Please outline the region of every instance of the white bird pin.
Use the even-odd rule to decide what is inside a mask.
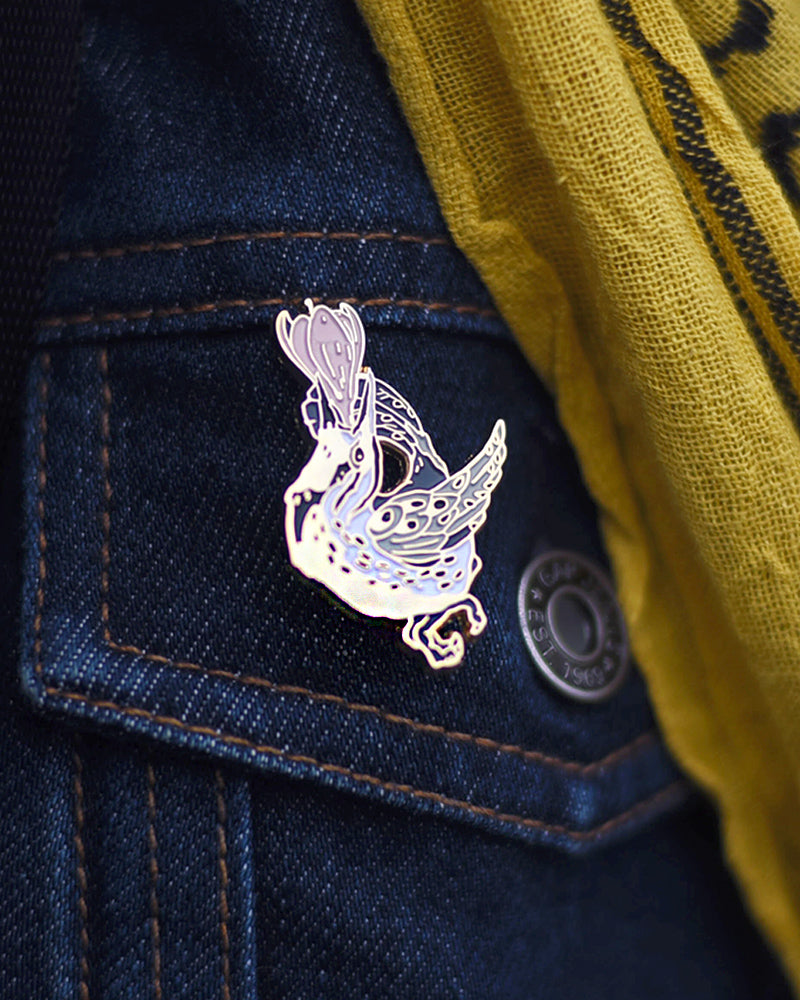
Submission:
[[[362,366],[365,347],[364,328],[356,311],[345,302],[335,309],[306,302],[309,313],[292,318],[285,309],[277,316],[276,329],[281,348],[311,383],[301,408],[304,423],[318,444],[305,466],[284,495],[286,538],[291,562],[302,574],[323,584],[352,608],[370,617],[405,620],[401,636],[408,646],[423,653],[432,668],[457,666],[464,656],[464,638],[458,630],[442,635],[444,625],[455,616],[464,617],[469,635],[479,636],[488,622],[480,601],[469,593],[482,564],[475,551],[475,533],[485,521],[493,492],[500,480],[506,453],[504,421],[498,419],[484,448],[458,472],[451,475],[410,404],[393,388]],[[387,486],[384,481],[384,465],[391,454],[405,472]]]

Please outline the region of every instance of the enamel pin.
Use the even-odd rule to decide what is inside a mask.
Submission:
[[[304,422],[317,446],[296,480],[285,492],[285,530],[291,564],[307,577],[323,584],[353,609],[370,617],[405,620],[401,636],[408,646],[423,653],[432,668],[454,667],[464,658],[464,638],[459,630],[442,635],[443,626],[457,616],[472,637],[480,634],[488,623],[484,608],[469,591],[482,565],[475,548],[475,534],[483,524],[507,454],[504,421],[498,420],[481,452],[452,476],[410,404],[396,390],[362,366],[366,338],[359,315],[345,302],[334,309],[305,300],[309,313],[292,318],[285,309],[277,316],[276,331],[282,350],[311,383],[301,407]],[[386,473],[391,469],[395,474],[388,483]]]

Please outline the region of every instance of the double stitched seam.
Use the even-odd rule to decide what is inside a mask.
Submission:
[[[503,743],[489,738],[447,729],[439,725],[422,722],[383,710],[377,706],[349,701],[337,695],[317,692],[298,686],[276,683],[262,677],[238,674],[220,668],[208,668],[192,662],[177,660],[145,651],[133,645],[117,643],[112,639],[110,631],[109,574],[111,561],[110,534],[110,503],[113,493],[110,483],[110,410],[113,398],[110,384],[107,349],[99,351],[99,366],[102,377],[101,448],[101,462],[103,474],[103,508],[101,518],[103,530],[101,553],[101,614],[105,642],[115,651],[140,657],[150,661],[246,685],[260,687],[277,693],[304,696],[315,702],[332,704],[350,711],[372,715],[387,723],[404,726],[418,732],[441,736],[450,741],[470,744],[492,752],[510,755],[586,777],[622,761],[656,740],[656,730],[645,731],[632,741],[594,762],[587,764],[565,760],[515,745]]]
[[[290,762],[310,765],[325,773],[339,774],[353,781],[433,802],[475,815],[487,817],[521,827],[538,829],[562,834],[579,841],[590,840],[608,832],[628,820],[683,792],[688,786],[685,781],[679,780],[590,831],[573,831],[564,826],[506,813],[499,810],[448,797],[439,793],[417,789],[410,785],[388,781],[341,766],[323,762],[309,756],[290,753],[283,749],[261,744],[207,727],[192,725],[174,717],[160,715],[141,708],[120,705],[112,701],[92,698],[81,693],[65,691],[56,686],[45,684],[44,691],[49,697],[76,702],[131,718],[145,720],[177,730],[207,736],[226,745],[243,747],[260,754],[279,758]],[[548,759],[553,766],[586,772],[592,765],[584,766],[555,759]],[[42,525],[40,576],[40,588],[47,574],[44,559],[46,544]],[[632,743],[616,752],[616,758],[628,753],[649,734],[644,734]],[[46,421],[40,424],[43,440],[47,430]],[[40,461],[46,458],[46,446],[39,451]],[[40,478],[42,501],[46,479]],[[47,381],[49,368],[43,366],[43,379]],[[37,673],[42,674],[41,656],[37,664]],[[413,720],[403,720],[403,724],[416,726]],[[374,706],[368,706],[378,715],[383,713]],[[41,397],[46,398],[48,389],[42,388]],[[459,738],[476,740],[464,734],[459,734]],[[110,407],[111,393],[104,395]],[[536,753],[515,748],[517,752]],[[103,363],[107,372],[107,354]],[[110,489],[104,492],[110,498]],[[193,669],[203,669],[193,664]]]
[[[149,824],[147,838],[148,845],[149,901],[151,940],[153,993],[155,1000],[162,1000],[162,973],[160,920],[160,909],[158,897],[159,866],[158,861],[158,844],[156,832],[156,818],[157,814],[155,793],[156,783],[153,765],[149,760],[146,766],[147,786],[147,811]]]
[[[441,736],[449,741],[470,744],[492,752],[515,756],[584,777],[588,777],[637,753],[657,739],[656,730],[647,730],[632,741],[594,762],[584,764],[549,756],[541,752],[458,731],[451,731],[439,725],[421,722],[383,710],[373,705],[350,702],[339,696],[316,692],[297,686],[276,683],[261,677],[236,674],[222,669],[206,668],[194,663],[174,660],[155,654],[147,653],[135,646],[121,645],[110,640],[108,644],[115,651],[134,655],[155,662],[185,670],[197,671],[202,674],[251,686],[261,687],[277,693],[303,696],[317,702],[333,704],[351,711],[375,716],[385,722],[406,727],[414,731]]]
[[[45,596],[46,566],[46,550],[45,497],[47,482],[47,410],[49,390],[50,356],[45,353],[41,359],[41,377],[39,385],[39,432],[37,486],[38,550],[38,578],[34,624],[34,648],[35,670],[40,677],[43,669],[42,624]],[[85,818],[83,779],[83,763],[81,755],[79,738],[75,737],[73,752],[74,841],[76,856],[76,878],[78,894],[79,940],[79,1000],[89,1000],[89,946],[87,894],[88,886],[84,838]]]
[[[40,676],[42,672],[42,625],[45,594],[46,568],[46,553],[47,545],[45,515],[45,498],[47,482],[47,433],[48,429],[47,410],[49,392],[50,354],[44,353],[41,359],[41,376],[39,384],[39,429],[37,484],[38,552],[38,579],[36,597],[36,609],[34,621],[34,649],[35,673]]]
[[[221,769],[215,769],[215,788],[217,819],[219,894],[220,949],[222,972],[222,1000],[231,1000],[230,969],[230,953],[228,887],[229,882],[227,840],[227,810],[225,796],[225,784]]]
[[[232,233],[201,237],[192,237],[169,241],[149,241],[137,244],[106,248],[78,248],[59,251],[53,257],[54,262],[65,262],[79,260],[102,260],[149,253],[171,252],[222,244],[243,242],[250,243],[293,240],[376,242],[389,242],[401,244],[413,244],[423,246],[443,246],[453,248],[453,242],[446,236],[427,236],[386,231],[340,231],[336,232],[316,231],[296,231],[276,230]]]
[[[79,965],[79,1000],[89,1000],[89,944],[87,895],[88,885],[84,839],[85,815],[83,780],[83,763],[79,750],[79,742],[76,737],[73,753],[73,764],[74,770],[73,779],[75,828],[74,839],[77,861],[76,871],[78,891],[79,935],[80,952]]]
[[[380,788],[388,792],[401,794],[522,828],[534,829],[562,835],[579,842],[591,841],[604,835],[637,816],[648,813],[668,801],[680,799],[689,789],[689,783],[684,779],[678,779],[614,817],[589,830],[573,830],[563,825],[503,812],[497,809],[446,796],[440,793],[418,789],[412,785],[383,780],[372,775],[356,772],[346,767],[323,762],[309,756],[289,753],[283,749],[256,743],[245,738],[224,733],[212,728],[187,723],[174,717],[159,715],[140,708],[120,705],[111,701],[93,699],[81,693],[69,692],[50,686],[45,686],[46,693],[55,698],[84,703],[92,707],[147,721],[193,734],[206,736],[225,745],[245,748],[260,755],[272,756],[289,762],[311,766],[323,772],[344,776],[353,781]]]
[[[92,312],[43,318],[39,323],[40,327],[47,328],[166,318],[176,316],[212,313],[233,310],[250,310],[276,306],[297,306],[310,298],[313,302],[335,306],[344,302],[358,307],[380,307],[391,306],[403,308],[416,308],[428,311],[446,311],[461,315],[474,315],[486,318],[498,318],[496,310],[475,305],[387,297],[371,298],[362,298],[339,296],[331,298],[322,298],[317,296],[293,297],[278,297],[251,299],[226,299],[187,306],[178,305],[137,309],[125,311]]]
[[[108,359],[106,349],[101,349],[98,360],[102,379],[101,436],[101,448],[100,452],[103,475],[103,504],[101,517],[103,540],[101,548],[101,613],[104,639],[107,643],[111,642],[109,615],[110,530],[111,502],[112,496],[110,474],[110,421],[111,391],[108,376]]]

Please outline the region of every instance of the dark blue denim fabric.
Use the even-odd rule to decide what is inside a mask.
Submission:
[[[0,864],[11,890],[1,918],[3,996],[104,998],[533,997],[784,997],[783,979],[742,910],[723,868],[707,809],[690,791],[656,732],[644,685],[636,671],[605,705],[573,704],[547,686],[531,664],[517,623],[516,588],[528,560],[548,547],[570,548],[604,563],[595,515],[550,400],[522,358],[475,273],[451,243],[376,54],[354,8],[344,2],[137,3],[90,4],[73,159],[39,340],[27,383],[27,434],[6,485],[3,657],[3,831]],[[507,422],[509,458],[477,547],[485,565],[473,590],[488,612],[489,626],[456,671],[435,673],[400,644],[395,624],[361,619],[290,568],[283,536],[283,493],[311,451],[298,409],[305,389],[277,345],[271,320],[307,295],[354,301],[368,330],[366,364],[409,399],[452,469],[477,452],[498,417]]]

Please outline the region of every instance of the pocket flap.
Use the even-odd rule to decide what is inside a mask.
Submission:
[[[269,331],[190,340],[168,339],[57,347],[35,359],[29,385],[28,524],[22,680],[24,688],[42,710],[267,771],[287,774],[539,843],[580,851],[625,832],[682,800],[687,789],[654,729],[643,685],[635,672],[612,700],[599,706],[571,703],[545,685],[532,666],[517,623],[516,586],[533,551],[545,539],[601,559],[590,507],[546,396],[512,344],[497,339],[388,330],[369,343],[367,363],[419,406],[420,417],[454,468],[480,449],[495,418],[507,422],[509,459],[477,546],[485,566],[474,585],[490,623],[457,670],[435,671],[401,645],[394,625],[357,617],[291,569],[284,539],[283,493],[308,456],[308,437],[297,416],[303,391]]]

